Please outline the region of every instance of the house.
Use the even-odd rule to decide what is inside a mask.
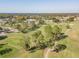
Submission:
[[[32,27],[39,24],[39,20],[33,19],[27,19],[26,21],[29,27]]]
[[[5,24],[6,23],[5,19],[0,19],[0,25]]]
[[[54,21],[52,20],[44,20],[45,23],[48,24],[52,23]]]
[[[79,21],[79,16],[78,16],[74,18],[75,21]]]
[[[0,37],[5,36],[7,36],[4,30],[0,30]]]
[[[20,32],[18,31],[20,30],[9,27],[4,27],[4,31],[8,33],[15,32],[15,33]]]

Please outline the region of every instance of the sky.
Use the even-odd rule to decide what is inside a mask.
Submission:
[[[79,13],[79,0],[0,0],[0,13]]]

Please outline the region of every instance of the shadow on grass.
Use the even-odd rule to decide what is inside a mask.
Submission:
[[[6,36],[0,36],[0,40],[2,40],[8,37]]]
[[[37,49],[37,47],[33,47],[29,49],[29,52],[32,53],[36,51]]]
[[[68,35],[63,34],[65,33],[61,33],[57,36],[59,37],[56,37],[57,40],[56,41],[62,40],[68,37]]]
[[[0,44],[0,48],[1,48],[5,45],[7,44]]]
[[[68,37],[68,35],[66,35],[63,33],[60,34],[60,39],[63,39]]]
[[[68,47],[67,46],[62,44],[58,44],[58,46],[57,44],[53,51],[54,52],[58,53],[59,52],[64,50]]]
[[[0,55],[3,55],[8,53],[12,51],[12,49],[10,48],[7,48],[0,50]]]

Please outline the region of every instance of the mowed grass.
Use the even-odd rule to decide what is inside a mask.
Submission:
[[[0,56],[3,57],[19,57],[21,53],[22,54],[24,53],[20,52],[22,53],[19,52],[23,50],[22,44],[23,46],[24,35],[21,33],[9,33],[8,36],[8,38],[4,39],[4,42],[7,43],[6,45],[12,48],[12,51],[6,54]]]
[[[25,38],[23,33],[9,33],[8,35],[8,39],[7,37],[5,41],[9,44],[8,45],[12,46],[12,45],[17,48],[19,49],[23,46],[24,40]]]
[[[43,50],[38,50],[34,52],[31,53],[27,51],[25,51],[24,47],[24,43],[25,35],[22,33],[9,33],[8,36],[9,37],[3,40],[2,41],[2,42],[7,43],[5,47],[7,47],[7,46],[13,49],[12,50],[12,51],[3,55],[0,55],[1,58],[31,58],[36,57],[40,58],[43,57]]]

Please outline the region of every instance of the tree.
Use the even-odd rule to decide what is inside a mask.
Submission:
[[[55,18],[53,18],[53,22],[58,23],[60,22],[60,20]]]
[[[62,31],[62,30],[58,25],[54,25],[56,26],[53,26],[53,31],[52,32],[53,36],[53,40],[58,41],[56,40],[61,40],[59,38]]]
[[[47,47],[51,48],[52,47],[56,45],[55,43],[59,40],[61,39],[59,38],[62,30],[58,25],[54,25],[53,28],[49,25],[46,25],[42,27],[41,30],[38,30],[33,32],[28,35],[27,36],[25,41],[26,49],[29,50],[33,48],[33,49],[36,48],[43,49]]]
[[[27,36],[25,42],[26,48],[27,50],[33,48],[33,47],[37,47],[39,43],[39,42],[38,38],[39,40],[38,36],[39,37],[41,33],[40,31],[34,31],[34,32],[28,35]]]
[[[69,22],[73,22],[74,21],[74,17],[71,17],[66,20]]]

